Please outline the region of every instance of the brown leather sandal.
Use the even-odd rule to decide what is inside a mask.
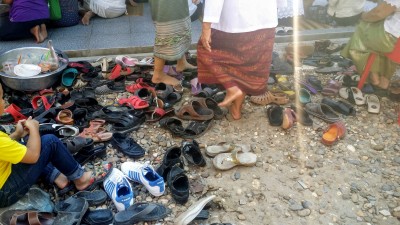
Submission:
[[[181,119],[188,120],[202,120],[200,121],[211,120],[214,116],[214,111],[210,109],[205,107],[200,104],[200,102],[196,100],[192,100],[191,102],[187,104],[182,106],[178,111],[175,111],[176,116]]]
[[[279,92],[274,92],[266,91],[263,95],[253,96],[250,97],[250,101],[257,104],[264,105],[269,105],[267,104],[275,103],[281,105],[287,104],[289,101],[289,99],[285,93]]]

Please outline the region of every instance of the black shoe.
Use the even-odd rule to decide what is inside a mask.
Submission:
[[[186,140],[182,141],[182,151],[183,155],[187,160],[189,163],[202,167],[206,166],[206,163],[200,149],[198,142],[194,140],[190,141],[191,140]]]
[[[180,147],[176,146],[174,146],[166,150],[162,163],[157,169],[156,172],[166,180],[167,180],[167,176],[171,169],[174,165],[178,165],[181,168],[183,168],[183,164],[181,158],[181,151]]]
[[[356,114],[356,111],[352,105],[343,101],[339,100],[340,101],[335,101],[331,99],[327,98],[323,98],[321,102],[322,103],[327,105],[337,112],[347,116]]]
[[[177,203],[183,204],[187,202],[189,197],[189,180],[185,173],[183,169],[181,169],[178,165],[174,165],[176,166],[173,166],[168,174],[167,181],[169,189],[170,188],[172,196]]]
[[[111,144],[112,142],[113,147],[117,149],[126,155],[132,158],[140,158],[144,156],[145,152],[145,150],[132,138],[128,135],[120,133],[114,133],[112,137]]]

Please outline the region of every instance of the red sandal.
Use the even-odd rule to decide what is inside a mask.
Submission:
[[[11,115],[11,117],[6,115],[1,116],[0,121],[0,123],[10,123],[17,122],[20,120],[26,119],[30,116],[31,116],[33,111],[31,108],[23,109],[19,108],[17,105],[13,104],[11,104],[3,111]],[[3,122],[3,119],[7,119],[5,120]]]
[[[128,75],[132,73],[133,72],[129,67],[123,68],[122,67],[120,64],[116,64],[114,68],[112,69],[111,73],[107,74],[108,79],[110,80],[114,80],[122,75]]]
[[[128,98],[122,98],[118,100],[118,103],[121,105],[126,105],[131,106],[135,109],[143,109],[149,107],[149,103],[146,101],[137,96],[132,96]]]

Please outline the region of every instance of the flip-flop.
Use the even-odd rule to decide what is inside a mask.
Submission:
[[[213,160],[213,164],[216,169],[223,170],[228,170],[234,167],[239,165],[246,166],[254,166],[256,163],[257,159],[257,155],[253,153],[249,152],[244,152],[240,149],[241,150],[234,150],[230,153],[222,153],[215,156]]]
[[[135,203],[127,209],[125,211],[121,211],[115,214],[114,221],[116,225],[129,225],[134,224],[139,222],[152,221],[156,221],[166,217],[171,211],[171,210],[160,204],[156,203],[138,202],[140,203]]]
[[[379,114],[380,110],[380,102],[378,96],[372,94],[368,94],[366,98],[367,108],[368,112],[372,113]]]
[[[74,68],[69,68],[65,70],[64,71],[62,74],[62,82],[63,86],[67,87],[71,87],[73,84],[75,80],[78,75],[78,70]]]
[[[87,210],[89,206],[87,201],[83,198],[69,197],[67,200],[59,202],[55,205],[55,209],[57,212],[57,216],[54,221],[54,225],[70,225],[79,224]]]
[[[206,205],[206,204],[212,200],[216,197],[215,195],[211,195],[211,196],[206,197],[199,200],[191,205],[185,212],[181,214],[176,218],[175,223],[177,225],[186,225],[196,218],[196,217]]]
[[[249,147],[245,145],[239,145],[233,144],[226,142],[221,142],[216,145],[207,146],[206,151],[205,151],[208,156],[213,157],[214,157],[219,154],[222,153],[230,152],[237,148],[241,148],[243,152],[247,152],[249,151]]]

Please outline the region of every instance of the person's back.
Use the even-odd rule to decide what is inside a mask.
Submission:
[[[48,4],[46,0],[14,0],[11,7],[10,12],[10,21],[15,22],[23,22],[41,19],[47,19],[50,17],[49,12]]]

